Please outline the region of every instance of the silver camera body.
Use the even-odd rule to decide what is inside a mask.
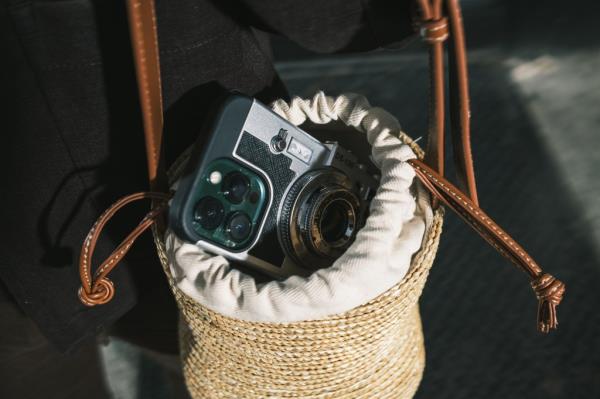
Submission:
[[[353,154],[334,142],[322,143],[309,134],[280,117],[258,101],[239,95],[232,95],[226,101],[205,133],[209,135],[208,142],[195,150],[190,159],[187,170],[179,185],[170,210],[170,226],[181,238],[200,246],[208,251],[242,263],[251,268],[275,277],[285,277],[296,274],[306,275],[317,269],[329,266],[347,249],[366,220],[370,201],[378,186],[378,179],[369,173]]]

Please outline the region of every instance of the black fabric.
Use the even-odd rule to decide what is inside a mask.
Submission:
[[[2,57],[0,81],[2,133],[0,147],[0,179],[3,189],[0,198],[0,275],[10,294],[50,340],[63,350],[113,322],[140,301],[145,310],[129,313],[115,329],[126,335],[144,333],[145,338],[169,336],[175,342],[176,311],[149,237],[136,245],[122,266],[111,275],[118,293],[110,304],[89,309],[79,303],[76,293],[79,283],[77,264],[81,242],[96,217],[119,196],[147,189],[142,127],[134,76],[124,2],[103,0],[41,1],[3,0],[0,10],[0,53]],[[194,140],[198,127],[206,117],[203,111],[217,92],[232,88],[267,102],[286,93],[274,69],[263,37],[257,38],[256,28],[281,34],[310,49],[321,52],[343,52],[367,50],[400,41],[412,34],[407,1],[377,0],[332,0],[326,1],[264,0],[229,1],[173,0],[156,2],[164,100],[166,112],[165,144],[168,163]],[[99,244],[96,255],[98,260],[108,255],[111,248],[133,227],[147,208],[142,205],[118,215]]]

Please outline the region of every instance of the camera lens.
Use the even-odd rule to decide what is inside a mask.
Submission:
[[[353,241],[360,225],[364,219],[364,214],[361,201],[355,192],[353,181],[346,175],[334,170],[324,170],[319,169],[309,172],[299,178],[288,191],[281,208],[278,224],[280,240],[286,254],[290,256],[296,264],[312,269],[327,267],[343,254]]]
[[[201,227],[207,230],[214,230],[222,223],[224,216],[224,208],[220,201],[213,197],[208,196],[201,199],[197,204],[195,208],[194,215],[195,220],[199,223]]]
[[[239,172],[233,172],[226,175],[222,185],[222,190],[227,200],[234,204],[238,204],[242,202],[245,196],[249,189],[250,184],[249,180],[246,176]]]
[[[226,229],[231,239],[236,242],[241,242],[248,238],[250,234],[252,227],[252,223],[249,217],[245,213],[241,212],[237,212],[232,214],[227,223]]]
[[[334,245],[343,239],[349,239],[348,234],[347,233],[351,230],[350,219],[353,213],[351,206],[347,201],[340,199],[336,199],[328,204],[323,211],[319,227],[322,236],[325,242],[331,245]]]

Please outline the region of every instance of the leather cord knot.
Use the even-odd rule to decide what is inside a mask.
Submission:
[[[477,232],[500,253],[531,277],[531,285],[539,301],[537,326],[540,332],[547,333],[552,329],[556,329],[558,324],[557,320],[556,309],[562,299],[565,292],[565,285],[549,274],[543,273],[542,269],[524,249],[498,225],[477,205],[462,192],[421,160],[412,159],[407,162],[413,166],[416,176],[426,189],[442,204],[452,210]]]
[[[442,18],[428,20],[422,23],[420,29],[420,35],[424,41],[430,44],[438,42],[443,42],[448,38],[449,32],[448,21],[446,17],[440,17]]]
[[[556,329],[558,324],[556,312],[556,308],[560,303],[563,297],[565,290],[565,285],[550,274],[543,273],[536,277],[531,283],[533,289],[539,302],[538,309],[538,329],[540,332],[547,333],[552,329]]]
[[[122,198],[116,202],[103,213],[92,227],[83,243],[79,263],[79,268],[81,283],[78,293],[78,297],[83,304],[90,307],[107,303],[112,299],[115,293],[114,283],[106,277],[124,257],[136,240],[143,232],[156,223],[160,223],[160,217],[167,207],[173,193],[151,192],[141,192],[132,194]],[[146,215],[134,230],[130,233],[98,268],[92,276],[92,258],[98,239],[106,224],[116,213],[126,205],[141,199],[152,199],[153,208]]]
[[[80,300],[84,305],[92,307],[92,306],[105,304],[110,301],[113,297],[115,292],[114,285],[108,278],[103,278],[95,281],[94,285],[91,289],[87,290],[82,287],[79,288],[78,295]]]

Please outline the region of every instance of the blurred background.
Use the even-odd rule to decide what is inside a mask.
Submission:
[[[525,278],[450,211],[447,215],[439,251],[421,302],[427,353],[426,371],[416,398],[600,398],[600,316],[594,305],[600,302],[599,275],[600,197],[600,23],[600,3],[595,1],[570,1],[466,0],[462,2],[469,54],[473,147],[481,207],[522,244],[548,272],[559,277],[567,285],[567,294],[559,309],[560,328],[545,337],[536,331],[535,318],[537,302]],[[330,95],[356,91],[397,116],[406,132],[415,138],[425,135],[427,123],[427,54],[425,45],[417,40],[405,48],[357,55],[320,56],[308,52],[283,39],[273,38],[272,44],[278,70],[291,94],[310,97],[320,88]],[[169,398],[175,394],[175,371],[160,367],[155,360],[116,339],[101,349],[107,366],[107,377],[115,398]]]

